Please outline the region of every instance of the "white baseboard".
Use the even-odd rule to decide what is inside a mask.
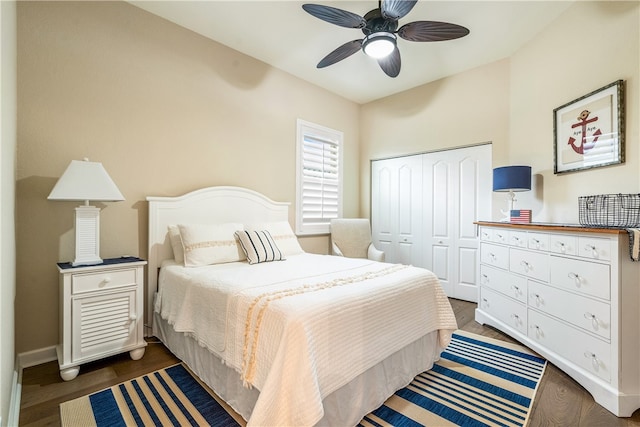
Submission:
[[[22,369],[57,360],[56,346],[52,346],[44,348],[27,352],[21,353],[17,356],[18,367]]]
[[[7,426],[19,426],[19,419],[21,399],[21,393],[22,371],[23,370],[16,365],[16,370],[14,372],[12,383],[11,392],[10,402],[8,415]]]
[[[11,394],[7,426],[15,426],[19,425],[19,419],[21,400],[22,379],[23,369],[29,367],[57,360],[56,346],[53,346],[18,354],[17,354],[11,390]]]

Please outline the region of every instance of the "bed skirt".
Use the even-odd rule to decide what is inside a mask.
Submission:
[[[438,358],[442,350],[438,345],[438,332],[430,333],[380,362],[323,399],[324,417],[315,425],[320,426],[339,426],[356,425],[365,415],[382,405],[393,393],[409,384],[417,374],[430,369]],[[250,389],[243,387],[240,375],[233,369],[223,364],[221,360],[184,333],[177,332],[154,312],[153,327],[153,334],[165,344],[173,354],[181,360],[222,399],[247,421],[259,396],[259,391],[254,388]]]

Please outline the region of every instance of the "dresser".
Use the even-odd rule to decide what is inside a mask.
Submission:
[[[595,401],[617,416],[630,416],[640,405],[640,263],[631,261],[629,254],[629,239],[625,230],[549,224],[520,224],[485,222],[477,222],[480,243],[479,285],[478,306],[474,317],[479,323],[490,325],[506,333],[537,352],[573,378],[592,394]]]
[[[61,343],[56,347],[61,377],[66,381],[72,380],[77,376],[81,364],[109,356],[128,351],[132,359],[137,360],[143,357],[146,344],[143,334],[144,318],[143,314],[144,300],[144,267],[147,262],[135,257],[106,259],[99,265],[73,267],[68,263],[59,263],[59,332]]]

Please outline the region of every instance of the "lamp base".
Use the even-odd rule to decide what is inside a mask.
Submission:
[[[503,216],[499,221],[500,222],[510,222],[510,210],[504,211],[506,210],[500,210],[500,211]]]
[[[500,222],[510,222],[510,213],[514,206],[514,202],[516,201],[515,194],[512,190],[509,190],[509,191],[506,196],[507,200],[507,209],[506,211],[502,210],[500,211],[501,213],[504,217],[500,219]]]
[[[82,205],[75,208],[75,258],[71,266],[90,265],[100,264],[104,261],[99,257],[99,237],[100,223],[99,219],[100,209],[94,206],[86,205]]]

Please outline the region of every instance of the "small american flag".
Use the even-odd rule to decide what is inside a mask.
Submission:
[[[515,223],[530,223],[531,221],[531,210],[511,210],[510,213],[510,222]]]

